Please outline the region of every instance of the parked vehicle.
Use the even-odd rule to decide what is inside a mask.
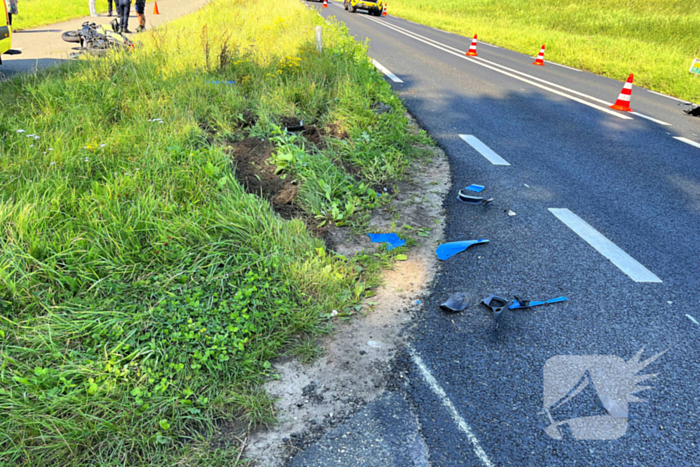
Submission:
[[[368,11],[368,13],[377,16],[381,16],[383,10],[384,4],[384,0],[344,0],[344,8],[346,11],[348,10],[354,13],[359,9]]]
[[[2,3],[4,10],[4,15],[0,15],[0,64],[2,64],[2,54],[9,50],[11,48],[12,40],[12,33],[11,28],[9,25],[9,18],[7,13],[7,7],[4,1],[0,1]]]

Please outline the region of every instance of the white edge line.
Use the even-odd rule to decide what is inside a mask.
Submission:
[[[677,140],[678,140],[695,147],[700,148],[700,143],[698,143],[689,139],[682,137],[672,137]]]
[[[371,61],[376,68],[383,73],[393,81],[396,83],[405,83],[389,70],[378,62],[376,60],[372,59]]]
[[[456,53],[447,49],[451,47],[429,38],[421,39],[418,37],[423,37],[416,33],[402,31],[401,28],[386,24],[369,17],[365,17],[368,19],[407,36],[450,54],[474,63],[531,85],[585,105],[621,119],[632,120],[629,116],[599,106],[570,95],[545,86],[534,82],[529,79],[522,78],[513,74],[486,64],[489,63],[507,69],[512,72],[528,76],[530,78],[536,78],[498,64],[484,60],[476,60],[472,57],[465,56],[461,53]],[[441,45],[434,44],[428,41],[434,42]],[[572,90],[567,90],[571,92],[578,93]]]
[[[700,325],[700,323],[694,318],[690,315],[688,314],[684,315],[695,324],[698,325]]]
[[[566,65],[560,64],[559,63],[544,59],[545,60],[543,60],[545,64],[550,64],[555,65],[572,70],[578,72],[583,72],[583,70],[580,70]],[[529,58],[535,59],[536,61],[537,57],[538,56],[532,56]]]
[[[494,467],[488,456],[481,446],[478,439],[474,434],[471,428],[464,419],[458,412],[444,391],[432,375],[420,357],[410,345],[406,345],[413,360],[430,389],[436,394],[442,403],[449,411],[452,418],[457,425],[466,435],[473,447],[474,452],[485,467]]]
[[[433,42],[453,51],[459,52],[459,56],[474,62],[478,64],[477,60],[502,68],[509,71],[566,91],[605,105],[609,107],[612,103],[574,90],[525,73],[479,57],[475,58],[462,56],[463,51],[442,43],[438,41],[421,35],[412,31],[406,30],[396,25],[386,26],[406,35],[415,35],[414,39],[418,40],[439,49],[436,45],[428,43],[417,38],[421,38]],[[632,119],[631,117],[611,110],[599,107],[566,95],[536,84],[524,79],[511,75],[500,70],[494,70],[549,91],[579,102],[623,119]],[[633,112],[633,114],[661,125],[668,126],[673,125],[638,112]],[[545,61],[548,63],[571,69],[581,73],[583,71],[550,61]],[[491,45],[484,42],[479,42],[487,45]],[[449,51],[441,49],[449,53]],[[481,65],[493,69],[485,65]]]
[[[505,166],[510,166],[510,164],[500,156],[492,150],[475,136],[471,135],[460,134],[459,137],[467,143],[474,149],[478,152],[485,158],[494,165]]]
[[[690,104],[690,102],[670,96],[657,92],[650,90],[647,89],[647,92],[654,94],[670,99],[675,100],[682,103],[689,104]]]
[[[578,216],[568,209],[556,208],[547,209],[564,224],[603,256],[610,261],[623,272],[636,282],[646,282],[661,283],[662,280],[603,235]]]
[[[581,70],[576,68],[561,64],[551,61],[545,60],[545,64],[552,64],[561,67],[565,68],[578,72],[584,72]]]

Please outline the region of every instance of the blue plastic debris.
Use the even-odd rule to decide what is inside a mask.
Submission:
[[[484,243],[488,243],[490,240],[482,239],[474,240],[454,242],[443,244],[439,246],[436,251],[439,260],[446,260],[458,253],[462,252],[471,246],[477,244]]]
[[[568,300],[566,297],[559,297],[551,299],[544,301],[529,301],[525,300],[515,297],[515,299],[508,309],[513,309],[528,308],[536,306],[549,304],[561,302]]]
[[[398,235],[394,233],[382,234],[375,234],[367,233],[373,243],[388,243],[387,251],[391,251],[393,248],[400,247],[405,245],[405,240],[400,239]]]
[[[417,300],[416,303],[416,304],[420,304],[421,302],[421,300]]]
[[[208,81],[208,83],[213,84],[223,84],[234,85],[235,83],[235,81]]]
[[[464,189],[467,190],[475,192],[481,192],[485,187],[481,185],[472,184]]]

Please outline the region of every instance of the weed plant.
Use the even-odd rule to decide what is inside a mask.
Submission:
[[[273,422],[272,402],[260,388],[271,372],[270,360],[301,336],[323,329],[332,309],[347,316],[377,282],[377,271],[387,254],[347,259],[329,252],[301,220],[283,221],[262,198],[246,192],[232,174],[235,161],[225,148],[250,134],[276,141],[278,164],[291,153],[292,157],[280,172],[299,179],[301,205],[320,222],[350,222],[378,202],[372,186],[398,178],[416,153],[411,144],[426,137],[409,135],[402,105],[369,62],[363,45],[355,43],[341,26],[327,24],[296,0],[218,0],[196,13],[145,35],[135,52],[85,59],[1,84],[0,125],[0,465],[232,465],[239,456],[236,437],[216,434],[226,427],[244,428]],[[280,130],[280,118],[292,116],[350,136],[342,141],[329,137],[323,150]],[[313,44],[316,25],[324,25],[325,51],[319,55]],[[393,106],[391,113],[376,115],[369,107],[378,100]],[[256,124],[244,129],[252,114]]]
[[[700,101],[700,79],[688,73],[693,58],[700,57],[700,2],[693,0],[547,0],[534,2],[527,0],[446,0],[437,2],[432,0],[396,0],[390,7],[390,13],[424,24],[471,37],[476,33],[484,41],[534,56],[538,53],[542,44],[547,44],[545,59],[586,70],[623,81],[632,73],[636,74],[634,84],[691,101]]]

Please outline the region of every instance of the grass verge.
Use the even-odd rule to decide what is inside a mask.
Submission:
[[[20,0],[18,3],[18,10],[19,14],[13,17],[13,30],[29,29],[41,26],[70,20],[71,19],[89,16],[89,11],[88,0],[64,0],[60,1],[46,0]],[[107,0],[97,0],[96,7],[98,13],[104,13],[108,11]]]
[[[303,335],[326,329],[331,309],[347,315],[376,282],[380,262],[390,259],[388,253],[346,259],[329,252],[300,219],[283,220],[267,200],[247,191],[234,174],[241,161],[241,149],[254,138],[274,147],[269,166],[265,160],[259,166],[295,186],[294,204],[313,225],[358,222],[382,200],[372,188],[400,177],[417,153],[413,144],[426,138],[408,134],[404,108],[368,60],[365,46],[355,43],[342,26],[328,25],[296,0],[217,0],[198,12],[143,35],[143,44],[134,53],[88,58],[33,75],[23,75],[0,85],[4,104],[0,111],[0,428],[0,465],[233,465],[238,458],[238,439],[249,427],[273,421],[272,402],[260,388],[270,373],[270,361]],[[319,132],[316,143],[281,129],[289,119],[312,123]],[[322,56],[314,48],[314,27],[323,24],[326,47]],[[379,115],[370,106],[381,100],[393,110]],[[315,352],[308,346],[297,351],[304,356]]]
[[[467,2],[456,0],[435,1],[429,0],[398,0],[391,5],[390,13],[413,21],[470,37],[477,32],[480,39],[490,43],[535,56],[544,42],[547,46],[546,59],[624,81],[630,73],[634,73],[636,85],[691,101],[700,101],[700,79],[691,75],[688,71],[694,57],[700,57],[700,43],[697,38],[700,27],[700,2],[689,0],[589,0],[584,2],[573,0],[548,0],[537,2],[522,0],[475,0]]]

